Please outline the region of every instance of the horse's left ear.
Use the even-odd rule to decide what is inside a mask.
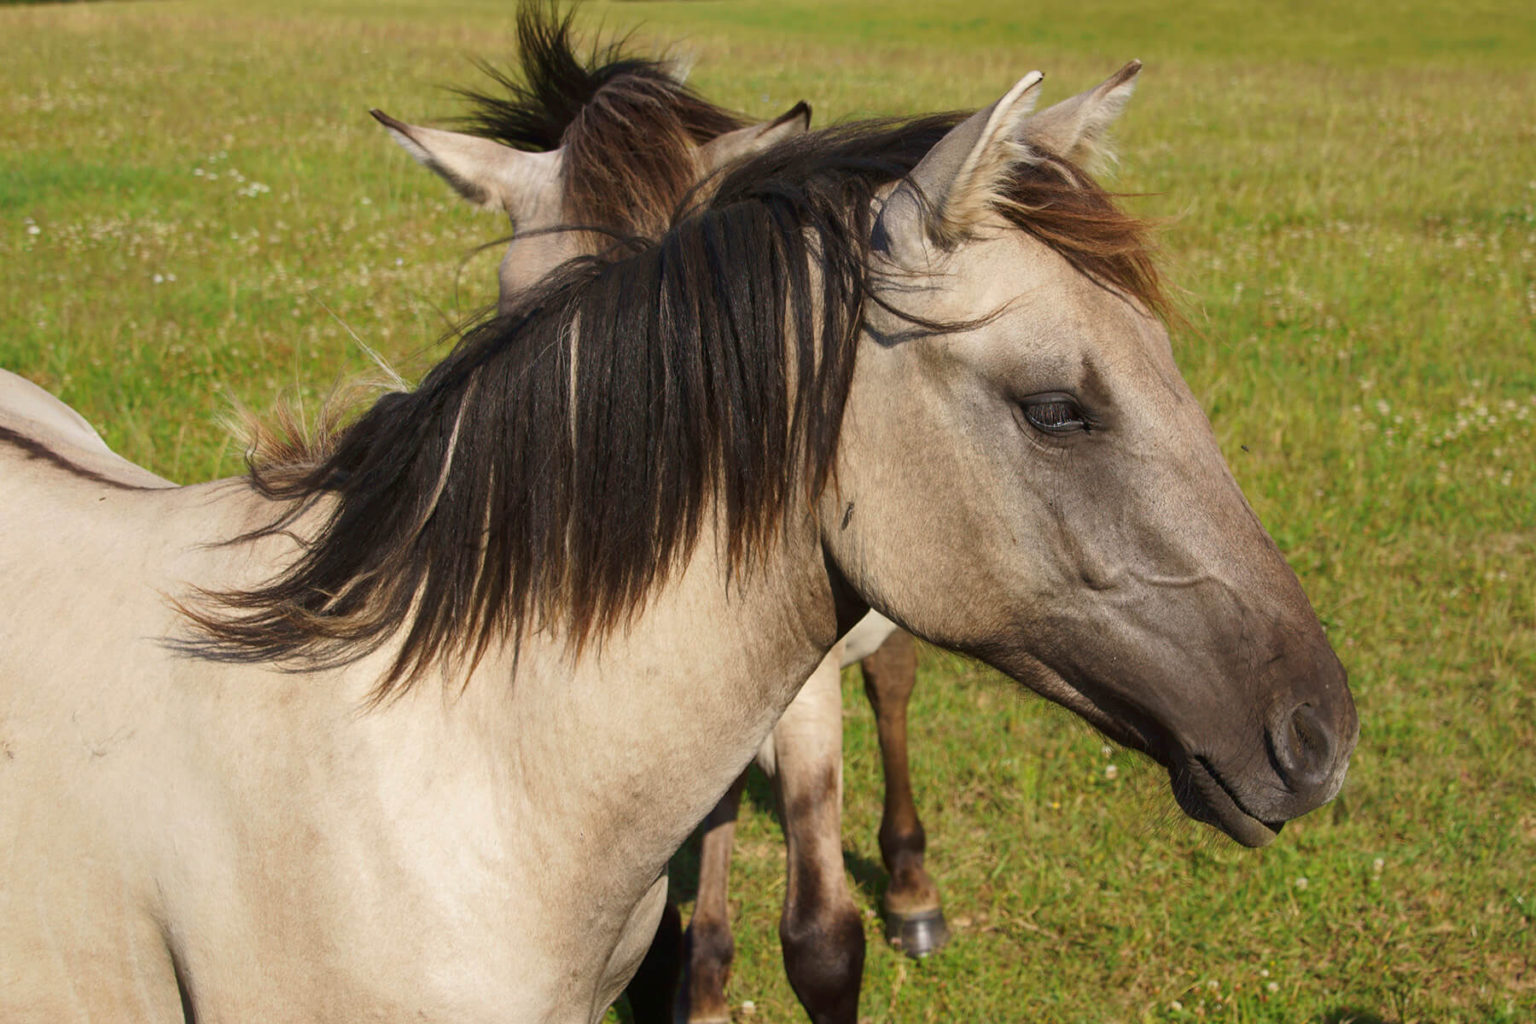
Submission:
[[[535,219],[560,197],[561,151],[524,152],[478,136],[406,124],[376,109],[369,112],[413,158],[445,180],[463,198],[486,209],[505,211],[521,230],[525,221]]]
[[[1093,172],[1112,158],[1106,146],[1108,128],[1119,116],[1133,92],[1136,78],[1143,64],[1134,59],[1099,85],[1074,97],[1056,104],[1027,119],[1023,126],[1024,139],[1032,147],[1063,157]]]
[[[766,150],[784,140],[807,131],[811,121],[811,106],[803,100],[773,120],[722,134],[701,146],[698,152],[698,166],[706,174],[722,168],[735,161]]]
[[[974,114],[951,130],[930,150],[883,204],[875,228],[873,246],[903,265],[916,266],[918,252],[930,242],[947,249],[969,235],[989,207],[997,187],[1013,164],[1027,157],[1021,132],[1035,101],[1042,74],[1035,70],[1018,81],[1000,100]]]

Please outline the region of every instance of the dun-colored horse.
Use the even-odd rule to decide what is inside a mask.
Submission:
[[[978,656],[1166,766],[1181,807],[1251,845],[1337,792],[1358,727],[1343,673],[1294,577],[1244,501],[1175,365],[1159,319],[1161,293],[1137,225],[1067,159],[1031,144],[1028,111],[1040,76],[1029,75],[997,103],[941,135],[933,121],[853,126],[791,140],[725,176],[709,199],[623,258],[574,265],[530,289],[508,313],[469,333],[416,391],[388,395],[324,447],[269,444],[250,477],[182,489],[114,482],[84,452],[58,451],[0,420],[5,644],[0,653],[7,790],[0,825],[9,856],[0,955],[8,1017],[69,1018],[596,1020],[637,966],[662,912],[666,860],[757,751],[802,681],[869,606],[931,641]]]

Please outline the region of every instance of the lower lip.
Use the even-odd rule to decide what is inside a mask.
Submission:
[[[1254,848],[1265,846],[1272,842],[1278,833],[1278,828],[1269,825],[1243,811],[1214,775],[1196,759],[1185,770],[1203,802],[1207,815],[1198,819],[1214,825],[1242,845]]]

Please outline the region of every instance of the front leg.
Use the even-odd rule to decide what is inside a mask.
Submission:
[[[854,1024],[856,1020],[866,942],[860,916],[849,891],[843,862],[841,828],[842,765],[841,645],[820,664],[777,725],[772,736],[775,790],[786,836],[787,884],[780,934],[786,972],[794,990],[814,1024]]]
[[[882,857],[891,879],[884,900],[887,939],[910,956],[920,958],[938,950],[947,942],[948,934],[937,887],[924,867],[926,836],[915,805],[907,756],[907,710],[916,679],[915,643],[911,635],[898,629],[872,654],[862,661],[865,691],[875,713],[885,781],[885,799],[879,838]]]
[[[701,843],[697,899],[686,937],[687,964],[685,1019],[690,1024],[729,1024],[730,1014],[724,991],[734,953],[728,904],[730,862],[740,801],[745,781],[744,773],[733,784],[705,820]]]

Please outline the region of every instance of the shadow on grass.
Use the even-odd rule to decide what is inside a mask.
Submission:
[[[878,908],[883,906],[883,900],[889,881],[889,877],[882,863],[845,848],[843,854],[845,868],[853,880],[855,886],[871,904]]]
[[[744,789],[743,800],[749,801],[758,812],[778,818],[777,803],[769,777],[753,763],[747,770],[747,781]]]
[[[1353,1007],[1339,1007],[1319,1018],[1319,1024],[1397,1024],[1397,1019],[1384,1017],[1375,1012]]]
[[[675,903],[682,903],[696,900],[698,891],[699,867],[700,867],[698,833],[696,832],[678,851],[670,860],[668,870],[669,887],[668,898]]]

